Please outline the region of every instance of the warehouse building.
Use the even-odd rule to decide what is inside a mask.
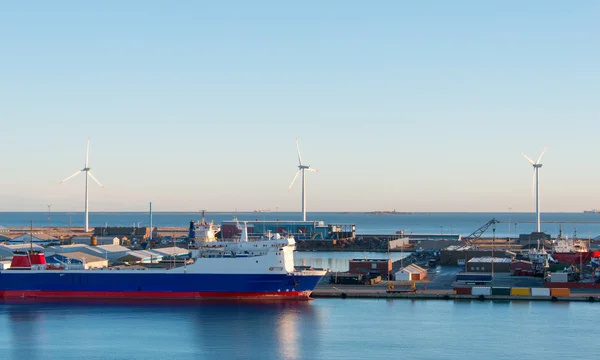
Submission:
[[[427,270],[422,268],[416,264],[412,264],[405,267],[396,272],[394,277],[396,281],[415,281],[424,280],[427,275]]]
[[[84,270],[106,268],[108,267],[108,260],[81,252],[69,252],[71,253],[55,254],[46,258],[47,263],[52,266],[56,266],[63,267],[70,270]]]
[[[477,257],[470,259],[467,263],[467,272],[475,273],[492,273],[492,271],[498,273],[510,273],[511,269],[510,268],[511,258],[485,257]]]
[[[21,234],[5,242],[10,245],[17,244],[27,244],[31,243],[43,246],[54,244],[58,244],[59,240],[52,236],[45,234],[41,233],[27,234]]]
[[[151,251],[143,250],[137,250],[135,251],[130,251],[124,256],[118,259],[119,262],[127,263],[131,264],[142,263],[146,264],[159,263],[163,258],[163,256],[157,253]]]

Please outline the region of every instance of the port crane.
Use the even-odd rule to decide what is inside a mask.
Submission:
[[[500,223],[496,218],[493,218],[485,224],[480,227],[472,233],[462,239],[467,243],[467,244],[472,245],[474,240],[479,239],[487,229],[491,226],[495,224]]]

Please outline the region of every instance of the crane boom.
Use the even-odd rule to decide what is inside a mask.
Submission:
[[[493,218],[493,219],[489,221],[476,230],[475,231],[464,238],[463,239],[470,244],[471,244],[473,240],[479,239],[487,229],[491,226],[495,224],[500,223],[496,218]]]

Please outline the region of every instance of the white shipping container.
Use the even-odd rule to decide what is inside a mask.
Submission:
[[[550,296],[550,289],[548,288],[531,288],[531,296]]]
[[[550,278],[551,282],[568,282],[568,273],[562,272],[554,272],[553,274],[552,272]]]
[[[472,287],[471,292],[472,295],[477,296],[482,295],[487,296],[491,295],[491,287]]]

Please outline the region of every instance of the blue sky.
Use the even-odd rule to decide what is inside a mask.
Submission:
[[[509,211],[531,211],[534,205],[531,195],[531,167],[519,152],[535,157],[548,145],[541,174],[541,211],[577,211],[600,206],[597,139],[600,132],[600,22],[599,1],[517,1],[493,2],[470,1],[368,2],[360,1],[309,1],[294,3],[271,1],[94,1],[4,1],[0,3],[0,121],[1,141],[0,211],[45,211],[49,202],[55,211],[83,209],[83,176],[60,185],[59,181],[83,166],[87,136],[92,136],[90,161],[94,174],[107,188],[90,187],[90,211],[145,210],[151,200],[156,211],[183,210],[276,209],[293,212],[300,209],[300,183],[286,191],[296,171],[295,137],[299,136],[303,159],[320,172],[307,174],[308,211],[396,210],[401,211]]]

